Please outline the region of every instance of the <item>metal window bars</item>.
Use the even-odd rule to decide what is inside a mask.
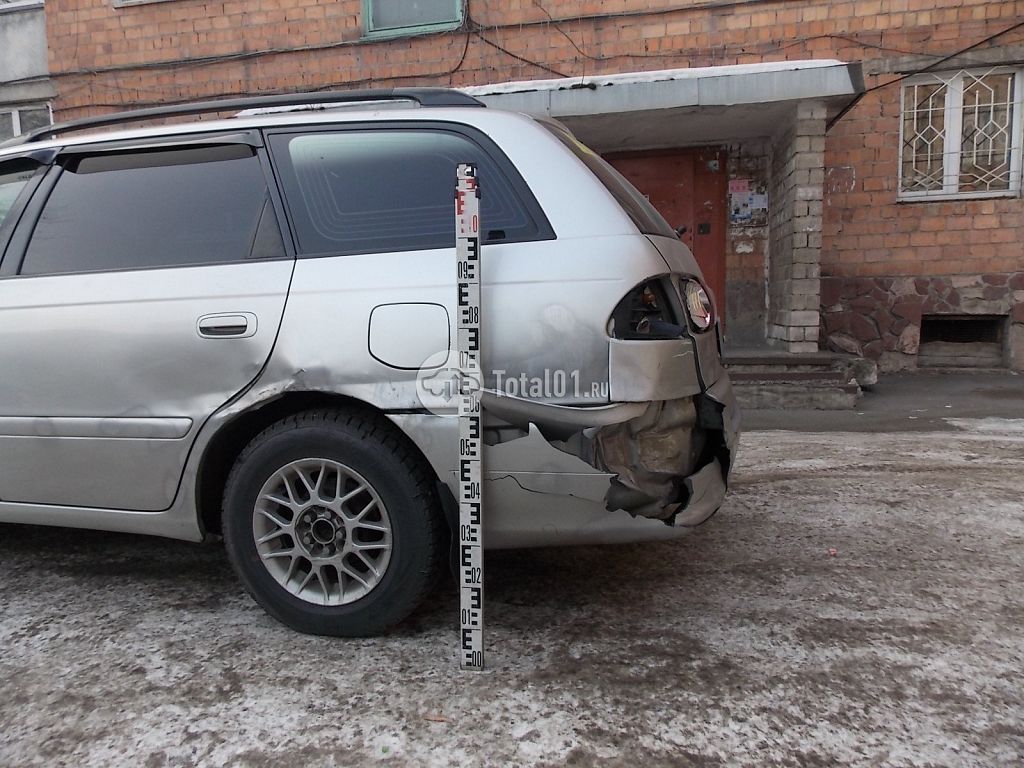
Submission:
[[[935,73],[913,79],[903,87],[902,95],[900,179],[899,190],[901,199],[946,196],[986,196],[1017,193],[1021,185],[1022,111],[1021,104],[1024,93],[1024,70],[993,68],[986,71],[960,71],[953,73]]]

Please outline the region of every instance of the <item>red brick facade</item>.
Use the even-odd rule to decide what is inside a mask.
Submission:
[[[877,59],[908,51],[920,54],[947,54],[1001,30],[1024,18],[1024,3],[981,0],[862,0],[858,2],[802,2],[794,0],[689,3],[623,0],[578,3],[550,0],[492,3],[469,0],[467,30],[386,41],[362,41],[362,0],[176,0],[115,7],[116,0],[49,0],[46,5],[51,72],[62,80],[57,114],[69,118],[103,105],[139,105],[210,96],[314,87],[411,84],[464,85],[515,79],[760,62],[787,59],[830,58],[852,61]],[[866,101],[846,125],[886,116],[895,90],[887,90]],[[1020,30],[997,43],[1021,43],[1024,33]],[[868,145],[863,162],[883,162]],[[869,77],[869,87],[889,78]],[[842,134],[859,135],[857,124]]]
[[[827,132],[820,237],[821,345],[881,358],[890,367],[912,366],[918,343],[907,326],[921,325],[920,311],[904,317],[905,300],[891,290],[901,277],[956,278],[969,296],[999,285],[1007,287],[997,304],[1008,317],[1007,338],[1024,333],[1020,318],[1024,292],[1012,288],[1024,268],[1024,205],[1019,195],[1011,198],[897,203],[901,86],[892,83],[903,74],[931,65],[955,67],[1024,60],[1024,26],[1024,0],[860,0],[856,2],[609,0],[573,3],[564,0],[468,1],[464,26],[450,32],[380,41],[363,40],[362,0],[171,0],[115,7],[116,0],[46,0],[51,72],[59,94],[54,106],[57,120],[119,108],[266,91],[400,85],[471,85],[516,80],[800,59],[835,59],[864,63],[867,94]],[[765,275],[766,230],[730,231],[726,276],[747,286],[727,289],[733,303],[754,301],[749,284]],[[730,148],[729,169],[753,168],[756,174],[770,174],[771,163],[745,147]],[[941,311],[972,312],[971,305],[928,299],[925,291],[919,303]],[[937,60],[985,40],[961,60]],[[1024,368],[1011,354],[1007,362]]]

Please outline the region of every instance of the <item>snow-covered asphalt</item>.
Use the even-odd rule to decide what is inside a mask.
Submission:
[[[0,524],[0,766],[130,766],[533,765],[1012,765],[1024,758],[1024,420],[951,419],[946,431],[884,433],[763,431],[745,433],[729,499],[717,517],[684,541],[656,545],[492,553],[488,560],[488,673],[458,672],[455,589],[449,581],[409,623],[388,638],[350,641],[302,636],[274,623],[241,591],[220,548],[121,535]]]

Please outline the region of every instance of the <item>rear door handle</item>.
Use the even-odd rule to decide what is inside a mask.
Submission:
[[[252,337],[256,332],[258,323],[255,315],[247,312],[239,312],[235,313],[220,313],[201,316],[197,323],[197,333],[204,338],[217,339],[230,338],[234,339]]]

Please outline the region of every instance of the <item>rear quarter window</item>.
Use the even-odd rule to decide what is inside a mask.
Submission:
[[[458,132],[427,128],[343,129],[304,134],[275,134],[270,137],[300,252],[309,255],[339,255],[454,247],[454,194],[457,164],[469,162],[477,164],[481,188],[481,214],[484,242],[520,242],[554,237],[544,217],[521,181],[513,178],[482,146]]]

